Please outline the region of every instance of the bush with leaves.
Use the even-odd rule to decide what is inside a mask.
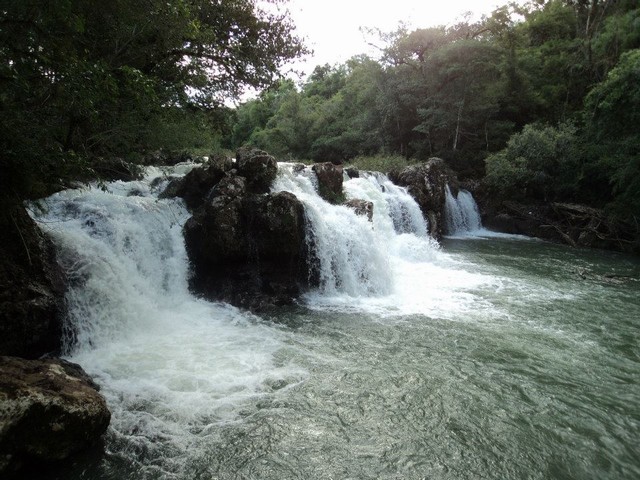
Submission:
[[[486,158],[486,181],[489,188],[505,198],[523,199],[542,201],[565,200],[573,198],[577,187],[578,175],[582,162],[580,156],[579,144],[576,129],[572,124],[566,123],[557,127],[549,126],[528,125],[519,133],[512,136],[503,150]]]

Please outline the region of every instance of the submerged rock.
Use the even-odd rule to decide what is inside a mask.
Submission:
[[[373,221],[373,210],[374,206],[373,202],[360,199],[352,199],[345,202],[344,205],[354,210],[357,215],[361,215],[367,217],[369,221]]]
[[[0,222],[0,355],[11,355],[29,358],[36,358],[48,353],[57,353],[61,345],[62,321],[64,313],[64,305],[65,279],[64,274],[57,262],[55,248],[50,239],[42,232],[23,207],[19,206],[6,210]]]
[[[343,165],[336,165],[330,162],[326,162],[324,163],[318,163],[313,166],[313,170],[316,174],[318,181],[318,194],[325,200],[330,203],[337,204],[343,203],[345,199],[343,191]]]
[[[104,399],[98,392],[98,387],[78,365],[60,359],[28,360],[5,356],[0,358],[0,472],[10,473],[26,462],[61,460],[98,442],[109,425],[111,415]]]
[[[389,177],[395,184],[406,187],[408,191],[414,198],[419,205],[424,215],[429,220],[429,234],[438,240],[444,232],[444,213],[446,198],[446,188],[448,184],[454,195],[457,195],[458,187],[458,181],[455,173],[446,165],[445,161],[439,158],[431,158],[424,163],[407,167],[401,170],[393,170],[389,173]]]

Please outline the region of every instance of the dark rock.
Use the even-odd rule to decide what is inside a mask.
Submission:
[[[0,355],[12,355],[30,358],[36,358],[48,353],[57,353],[61,346],[62,319],[64,314],[65,276],[57,262],[55,248],[50,239],[42,232],[23,207],[19,206],[7,209],[0,219]]]
[[[360,176],[360,173],[358,169],[354,167],[347,167],[349,168],[345,168],[344,170],[350,179],[357,178],[361,177]]]
[[[304,206],[294,195],[288,192],[263,195],[242,195],[241,177],[229,177],[211,192],[211,198],[186,223],[184,229],[185,241],[194,272],[191,283],[193,290],[211,300],[224,300],[238,306],[256,311],[279,305],[292,303],[305,283],[306,261]]]
[[[316,174],[318,181],[318,194],[329,203],[340,204],[345,201],[343,190],[343,169],[342,165],[336,165],[330,162],[323,163],[318,163],[313,166],[313,169]]]
[[[563,203],[525,204],[507,201],[495,205],[482,196],[480,205],[483,216],[483,224],[488,228],[496,231],[536,237],[558,243],[563,243],[576,247],[584,247],[631,252],[637,252],[640,248],[637,242],[637,227],[607,215],[604,211],[583,205]]]
[[[11,357],[0,357],[0,473],[12,473],[23,463],[35,461],[54,461],[61,460],[96,443],[109,426],[110,414],[104,399],[98,392],[97,387],[80,366],[60,359],[28,360]]]
[[[160,198],[180,197],[184,199],[186,204],[189,209],[194,210],[204,202],[206,196],[209,192],[233,167],[231,159],[221,156],[212,158],[200,167],[196,167],[187,174],[183,178],[172,180],[160,196]]]
[[[275,158],[263,151],[255,149],[240,148],[236,154],[236,166],[239,175],[247,178],[247,187],[250,192],[255,193],[265,193],[269,192],[271,185],[275,179],[277,174],[277,163]]]
[[[450,187],[453,194],[457,195],[459,184],[455,173],[446,165],[445,161],[439,158],[431,158],[424,163],[407,167],[401,170],[392,170],[389,174],[389,178],[398,185],[407,187],[408,191],[418,203],[424,215],[429,221],[429,232],[432,237],[438,239],[443,235],[444,221],[443,222],[446,194],[446,184]]]
[[[345,202],[344,205],[354,210],[357,215],[361,215],[367,217],[370,222],[373,218],[373,210],[374,206],[372,202],[360,199],[352,199]]]
[[[247,191],[247,183],[245,178],[231,173],[227,173],[211,190],[207,195],[206,202],[209,204],[218,198],[222,198],[225,204],[231,200],[245,195]]]

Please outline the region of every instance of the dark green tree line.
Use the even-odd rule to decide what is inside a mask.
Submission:
[[[126,156],[162,147],[209,146],[215,141],[216,133],[225,123],[224,100],[239,95],[245,87],[263,88],[273,83],[282,64],[300,54],[304,50],[287,16],[260,10],[254,0],[153,0],[105,2],[94,0],[1,0],[0,5],[0,148],[2,152],[2,196],[20,199],[41,195],[59,178],[63,179],[78,165],[91,165],[91,159],[100,156]]]
[[[636,182],[638,131],[640,125],[634,116],[639,82],[634,83],[635,53],[640,46],[640,6],[633,0],[536,0],[523,4],[506,4],[478,22],[463,21],[453,26],[408,30],[404,27],[379,36],[384,45],[379,60],[359,56],[343,65],[318,67],[300,89],[291,84],[277,94],[279,101],[274,102],[274,91],[237,108],[234,143],[252,143],[282,156],[322,160],[348,160],[356,155],[399,154],[410,160],[423,160],[431,156],[442,156],[463,176],[483,178],[489,165],[488,183],[499,193],[537,201],[580,201],[599,206],[622,204],[640,196]],[[266,114],[253,124],[248,119],[258,111]]]

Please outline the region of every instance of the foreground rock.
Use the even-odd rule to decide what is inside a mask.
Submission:
[[[0,355],[11,355],[29,358],[37,358],[48,353],[56,353],[60,350],[65,286],[64,275],[56,260],[55,248],[51,241],[44,235],[22,206],[17,206],[4,211],[0,223]]]
[[[109,425],[110,413],[104,399],[98,392],[98,388],[78,365],[60,359],[38,360],[27,360],[6,356],[0,358],[0,473],[12,473],[26,462],[63,460],[73,454],[98,442]]]
[[[446,194],[446,188],[448,184],[454,195],[457,195],[458,187],[458,181],[455,173],[446,165],[445,161],[439,158],[431,158],[424,163],[407,167],[401,170],[394,170],[389,173],[389,177],[395,184],[406,187],[408,191],[414,198],[419,205],[424,215],[429,220],[429,234],[438,240],[444,233],[444,213]]]
[[[276,177],[272,167],[277,165],[273,158],[260,151],[248,152],[244,150],[237,155],[240,159],[238,169],[229,170],[200,200],[201,204],[183,227],[187,251],[193,267],[191,289],[209,299],[226,301],[237,306],[255,311],[261,311],[274,306],[292,303],[306,285],[306,255],[304,206],[294,195],[288,192],[262,193]]]

